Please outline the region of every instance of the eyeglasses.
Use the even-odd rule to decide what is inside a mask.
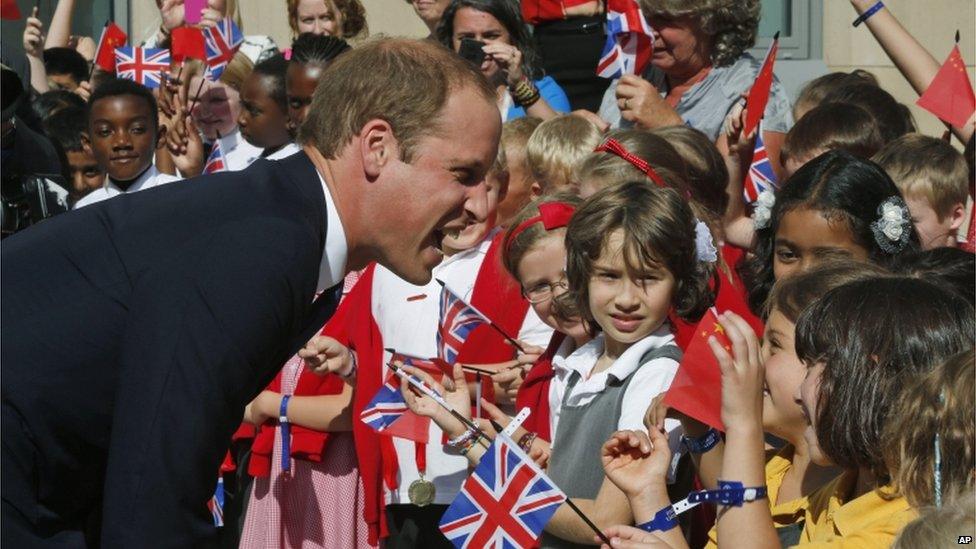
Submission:
[[[568,283],[564,276],[559,281],[552,283],[541,283],[527,290],[523,289],[522,294],[531,304],[537,304],[551,299],[556,288],[560,288],[564,290],[568,290]]]

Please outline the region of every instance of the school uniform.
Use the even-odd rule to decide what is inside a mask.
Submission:
[[[564,358],[557,356],[553,358],[554,377],[552,381],[553,390],[562,392],[561,404],[550,411],[555,430],[548,472],[553,481],[572,498],[595,499],[605,478],[600,455],[602,444],[617,430],[643,430],[643,417],[652,398],[667,390],[676,374],[681,353],[666,323],[656,331],[628,348],[607,370],[593,374],[593,369],[604,350],[605,337],[602,333]],[[680,421],[669,419],[664,422],[671,448],[676,458],[680,453]],[[549,534],[543,534],[541,547],[565,548],[578,546]],[[668,481],[674,478],[677,459],[673,459]]]
[[[551,443],[554,430],[551,419],[551,410],[559,405],[561,394],[557,397],[552,380],[555,374],[552,364],[553,359],[557,354],[565,358],[575,347],[574,341],[561,332],[555,331],[546,349],[526,375],[518,391],[516,399],[516,409],[529,408],[532,412],[523,422],[522,426],[527,430],[534,433],[543,440]]]
[[[123,194],[133,193],[146,189],[182,180],[180,177],[159,172],[155,165],[151,164],[147,170],[132,183],[126,187],[121,186],[110,178],[106,177],[104,185],[81,198],[74,204],[73,210],[86,206]]]
[[[237,128],[233,133],[220,138],[220,145],[225,159],[226,171],[237,171],[242,170],[247,167],[261,156],[263,149],[255,146],[246,141]]]
[[[893,489],[888,485],[851,499],[851,495],[856,487],[858,475],[857,471],[847,471],[809,496],[809,505],[805,513],[805,522],[798,546],[808,548],[849,548],[868,549],[889,547],[903,527],[917,517],[917,513],[903,497],[893,497]]]
[[[297,144],[292,142],[285,145],[275,152],[264,157],[268,160],[280,160],[301,151],[301,147]]]
[[[384,537],[393,529],[394,534],[420,536],[410,542],[424,546],[447,543],[436,527],[436,520],[456,496],[469,471],[467,459],[444,446],[443,434],[433,421],[429,423],[428,444],[421,446],[411,440],[376,434],[357,418],[390,373],[385,365],[391,356],[384,348],[422,357],[437,357],[436,333],[439,322],[440,285],[434,279],[440,279],[463,299],[497,322],[507,332],[533,345],[545,344],[552,332],[534,313],[520,294],[517,283],[505,274],[500,262],[502,232],[496,229],[477,246],[447,258],[434,268],[431,282],[422,286],[411,285],[383,267],[369,266],[323,332],[348,344],[356,350],[359,366],[353,412],[357,451],[367,498],[365,515],[373,535]],[[515,350],[488,326],[481,326],[471,333],[458,356],[458,362],[469,364],[500,362],[514,358]],[[422,508],[410,504],[408,486],[420,478],[417,455],[426,462],[424,478],[434,484],[436,493],[432,505]],[[394,505],[389,522],[384,509]],[[407,521],[401,520],[406,513],[412,514]],[[413,525],[403,529],[405,522]]]

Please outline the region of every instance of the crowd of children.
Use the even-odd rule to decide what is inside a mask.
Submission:
[[[776,82],[761,130],[743,132],[749,106],[741,101],[759,66],[721,48],[698,74],[680,79],[667,69],[655,76],[670,86],[649,98],[645,80],[631,74],[610,85],[599,113],[570,110],[573,101],[542,68],[515,0],[409,0],[437,40],[466,56],[469,41],[482,43],[474,61],[495,90],[504,123],[495,163],[486,177],[486,214],[442,241],[443,259],[426,285],[413,285],[377,264],[347,275],[342,303],[333,318],[249,405],[233,441],[211,441],[228,449],[218,488],[222,545],[245,547],[452,547],[438,523],[486,452],[481,433],[493,437],[523,408],[531,413],[510,436],[569,497],[548,520],[539,546],[558,548],[609,543],[614,547],[949,547],[975,531],[974,364],[973,120],[942,137],[918,134],[912,115],[867,72],[831,73],[807,82],[792,105]],[[156,89],[89,68],[94,46],[65,36],[73,1],[61,0],[46,41],[35,9],[23,35],[30,71],[19,76],[31,99],[13,120],[4,98],[4,162],[13,157],[13,127],[32,126],[54,145],[71,209],[162,185],[191,185],[198,174],[242,170],[254,162],[273,162],[301,151],[300,127],[312,111],[314,90],[334,62],[368,33],[359,0],[287,0],[294,40],[283,52],[265,36],[247,36],[217,76],[203,60],[173,61]],[[669,404],[665,396],[703,328],[715,334],[704,342],[721,383],[709,397],[720,412],[720,424]],[[714,28],[724,10],[758,19],[758,2],[703,2],[700,10],[661,0],[641,0],[660,41],[678,43],[697,27],[681,18],[710,17]],[[402,394],[415,425],[377,433],[359,416],[393,375],[393,367],[419,378],[455,409],[404,384]],[[453,370],[436,372],[412,366],[402,356],[441,357],[447,291],[491,319],[452,349]],[[764,139],[779,188],[745,201],[742,184],[755,161],[756,139]],[[145,47],[166,47],[186,17],[180,0],[159,3],[163,23]],[[239,18],[235,1],[209,1],[198,20],[204,28]],[[883,45],[897,21],[882,9],[851,0],[858,13],[883,12],[868,23]],[[702,489],[721,495],[678,520],[672,515],[682,498]],[[746,83],[716,107],[717,78]],[[913,83],[918,74],[904,54],[894,60]]]

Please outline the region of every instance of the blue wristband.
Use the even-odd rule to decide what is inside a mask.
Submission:
[[[290,424],[287,417],[287,408],[291,395],[283,395],[281,400],[279,414],[279,426],[281,430],[282,451],[281,452],[281,467],[284,472],[290,470]]]
[[[710,428],[705,434],[697,438],[693,438],[682,436],[681,441],[688,451],[695,454],[702,454],[714,448],[721,440],[721,434],[716,428]]]
[[[877,12],[885,7],[882,1],[878,1],[878,2],[869,8],[853,21],[853,27],[858,27]]]
[[[708,502],[721,504],[721,505],[738,507],[743,505],[743,503],[763,499],[767,497],[767,489],[765,486],[745,488],[741,482],[718,480],[718,490],[708,490],[696,492],[692,492],[687,498],[689,502],[694,503]]]
[[[668,505],[656,513],[654,517],[651,521],[637,525],[637,528],[648,532],[661,531],[667,531],[679,525],[677,514],[672,506]]]

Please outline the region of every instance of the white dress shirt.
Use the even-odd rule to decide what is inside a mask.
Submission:
[[[123,194],[131,193],[161,185],[181,180],[180,177],[162,173],[158,171],[155,165],[150,165],[148,169],[124,190],[110,178],[106,177],[105,182],[101,188],[95,190],[79,199],[72,209],[76,209]]]
[[[317,287],[317,294],[340,283],[344,280],[348,251],[348,245],[341,220],[334,204],[334,199],[329,188],[321,174],[317,174],[324,193],[327,213],[327,228],[326,239],[319,271],[319,277]]]
[[[383,339],[383,347],[426,358],[437,356],[436,333],[439,322],[439,300],[441,288],[435,279],[441,280],[469,304],[474,288],[474,284],[495,230],[477,246],[446,258],[434,268],[432,280],[424,286],[415,286],[401,279],[384,267],[376,266],[372,290],[372,314]],[[433,482],[436,489],[435,504],[448,504],[452,502],[468,474],[468,460],[453,451],[447,453],[441,443],[442,431],[432,420],[426,450],[427,468],[425,478]],[[399,485],[396,491],[385,490],[386,503],[409,503],[408,492],[409,485],[419,478],[415,457],[415,443],[409,440],[393,437],[399,465]],[[527,334],[544,332],[538,325],[545,326],[530,307],[518,336],[522,340]],[[390,359],[389,353],[384,352],[384,364]],[[389,373],[384,365],[383,378]]]

